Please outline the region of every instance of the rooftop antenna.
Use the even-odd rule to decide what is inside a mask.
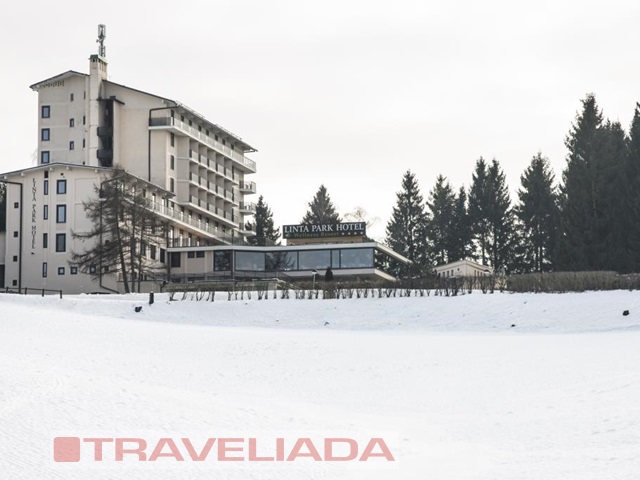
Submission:
[[[98,27],[98,39],[95,41],[100,44],[99,45],[98,52],[99,56],[105,58],[106,56],[106,48],[104,45],[104,41],[106,37],[106,26],[103,24],[99,24]]]

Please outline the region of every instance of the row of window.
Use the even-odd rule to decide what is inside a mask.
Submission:
[[[45,278],[48,276],[48,264],[47,262],[43,262],[42,267],[42,277]],[[69,269],[71,275],[77,275],[78,273],[78,267],[74,265],[75,266],[70,266]],[[58,267],[57,272],[59,276],[65,275],[66,269],[66,267],[62,266],[63,267]]]
[[[357,268],[374,268],[374,248],[363,248],[361,249],[342,249],[308,250],[277,252],[259,252],[235,251],[235,271],[283,271],[325,269],[329,267],[334,269]],[[231,271],[233,251],[215,251],[214,256],[214,271]],[[172,257],[172,267],[179,266],[173,264],[175,262]]]
[[[59,194],[63,195],[67,193],[67,183],[65,179],[61,179],[56,181],[56,193]],[[49,192],[49,181],[45,179],[44,181],[43,188],[43,194],[48,196]],[[47,173],[49,172],[44,172]]]

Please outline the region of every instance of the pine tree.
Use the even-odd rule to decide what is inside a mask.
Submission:
[[[628,176],[628,162],[629,158],[627,137],[620,123],[606,121],[601,130],[601,171],[597,189],[600,200],[599,216],[597,226],[599,261],[598,266],[602,269],[627,273],[633,269],[631,252],[633,245],[629,233],[637,222],[637,218],[633,216],[632,194],[630,180]]]
[[[630,255],[629,270],[635,272],[640,272],[640,103],[637,103],[635,108],[634,115],[630,128],[627,142],[628,148],[627,170],[629,208],[628,213],[630,221],[630,226],[626,235],[629,240],[629,251]]]
[[[308,210],[304,216],[301,223],[304,224],[329,224],[341,222],[341,219],[331,201],[325,186],[321,185],[313,199],[308,205]]]
[[[521,255],[520,262],[524,272],[541,272],[551,270],[557,236],[558,209],[557,194],[554,185],[554,177],[547,159],[539,152],[532,160],[530,164],[521,177],[521,187],[518,192],[519,204],[515,207],[515,212],[518,219],[521,239]]]
[[[432,260],[438,265],[446,264],[451,261],[455,233],[453,229],[455,220],[454,215],[456,204],[456,200],[454,192],[449,183],[444,176],[439,175],[436,180],[436,184],[430,193],[427,205],[429,212],[429,220],[426,231]]]
[[[427,253],[426,228],[428,217],[424,209],[423,197],[420,192],[418,183],[413,173],[407,171],[403,177],[401,191],[397,193],[397,204],[393,209],[392,216],[386,227],[387,243],[390,248],[412,261],[411,265],[405,268],[395,264],[390,266],[393,273],[397,276],[413,276],[422,275],[429,272],[432,266],[429,261]]]
[[[453,218],[450,228],[451,232],[449,250],[449,262],[465,259],[471,256],[473,251],[473,243],[471,227],[469,220],[466,192],[464,187],[461,187],[454,201]]]
[[[473,257],[477,259],[484,265],[488,265],[488,248],[489,236],[488,211],[490,202],[488,194],[488,175],[486,162],[481,156],[476,163],[475,170],[472,176],[472,182],[469,197],[469,206],[468,210],[474,244],[474,253]]]
[[[509,269],[513,267],[514,260],[515,234],[514,218],[505,177],[498,162],[494,159],[488,167],[483,158],[479,158],[473,175],[469,203],[469,218],[475,243],[476,255],[484,265],[490,265],[496,270],[503,268]]]
[[[624,132],[619,123],[605,122],[593,95],[589,95],[582,101],[583,109],[578,116],[565,142],[568,149],[567,166],[563,173],[560,202],[561,208],[561,232],[558,261],[561,268],[568,270],[629,270],[631,244],[627,231],[633,227],[630,178],[628,144]]]
[[[494,159],[488,169],[487,182],[488,208],[489,244],[489,251],[491,255],[491,264],[495,270],[504,269],[510,270],[514,262],[514,249],[516,242],[516,237],[514,217],[505,176],[498,162]]]
[[[268,205],[264,200],[261,194],[256,205],[255,222],[255,236],[249,237],[247,240],[249,244],[261,246],[268,245],[275,245],[279,244],[280,234],[279,230],[275,228],[272,211]]]

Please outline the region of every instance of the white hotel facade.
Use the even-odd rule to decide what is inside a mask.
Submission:
[[[70,264],[72,251],[82,251],[89,246],[72,238],[72,232],[86,232],[90,227],[81,202],[96,196],[95,187],[105,180],[112,166],[118,165],[138,178],[155,211],[170,224],[166,247],[184,247],[244,244],[247,236],[253,234],[249,225],[256,206],[248,200],[256,191],[256,184],[249,179],[256,170],[256,163],[245,155],[255,150],[238,136],[209,121],[200,114],[176,101],[108,81],[106,59],[99,55],[91,55],[89,75],[70,70],[30,86],[38,95],[38,166],[0,174],[0,180],[7,185],[7,229],[0,236],[0,285],[11,288],[19,287],[57,289],[72,293],[117,290],[117,278],[92,279]]]
[[[98,191],[114,166],[119,166],[135,177],[151,208],[168,227],[165,242],[145,249],[145,255],[165,273],[141,285],[146,291],[165,282],[195,282],[215,280],[265,278],[284,271],[289,279],[307,279],[331,267],[336,277],[395,279],[384,270],[389,261],[407,264],[408,260],[382,245],[367,240],[365,235],[351,238],[328,238],[293,242],[288,246],[251,247],[245,239],[255,234],[251,216],[255,213],[255,205],[249,201],[257,186],[250,178],[256,171],[256,163],[246,155],[256,150],[238,136],[213,123],[179,102],[112,82],[107,78],[107,64],[102,43],[99,55],[91,55],[89,74],[68,71],[33,84],[30,88],[38,93],[38,150],[36,166],[0,174],[0,181],[6,185],[6,232],[0,232],[0,289],[60,290],[66,293],[123,292],[123,282],[117,273],[95,264],[84,272],[72,263],[72,254],[86,251],[91,245],[73,237],[73,233],[88,232],[92,226],[82,203],[97,198]]]

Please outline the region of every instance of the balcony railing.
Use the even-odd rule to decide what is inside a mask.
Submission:
[[[221,229],[213,226],[207,222],[188,215],[175,209],[156,202],[150,202],[150,206],[151,210],[160,214],[161,215],[174,219],[198,229],[226,242],[231,242],[232,236]],[[209,208],[205,208],[208,210],[223,218],[232,217],[232,214],[223,215],[227,213],[203,201]],[[196,197],[191,197],[190,201],[196,205],[201,206],[201,202]]]
[[[241,213],[248,214],[255,214],[256,212],[256,204],[254,203],[240,203],[240,205],[239,209]]]
[[[247,194],[256,193],[256,186],[255,182],[246,182],[242,181],[244,182],[240,182],[239,188],[240,192]]]
[[[256,173],[256,163],[248,158],[204,133],[186,123],[172,117],[155,117],[149,119],[149,127],[172,126],[182,131],[206,145],[240,164],[240,165],[253,173]]]

